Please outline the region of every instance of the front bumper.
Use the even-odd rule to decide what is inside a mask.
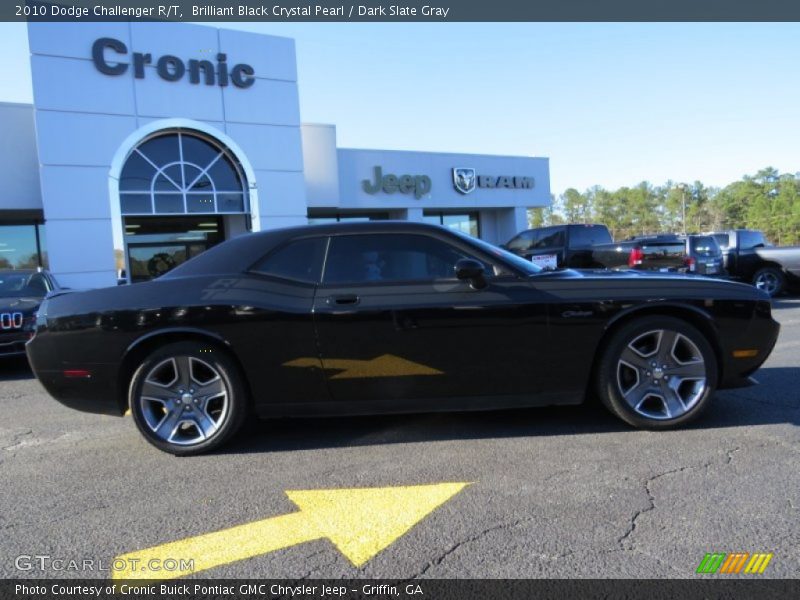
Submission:
[[[20,356],[25,354],[25,345],[31,336],[31,332],[20,330],[0,335],[0,357]]]
[[[756,315],[747,327],[731,346],[722,349],[725,354],[723,362],[724,377],[719,386],[721,390],[749,386],[757,382],[750,376],[761,367],[769,357],[777,341],[780,330],[780,324],[768,315],[757,311]],[[737,349],[751,349],[757,349],[756,355],[742,358],[734,357],[733,352]]]

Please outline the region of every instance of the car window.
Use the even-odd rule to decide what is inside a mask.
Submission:
[[[445,242],[429,236],[416,234],[357,234],[332,237],[325,266],[324,283],[329,284],[416,281],[455,278],[454,266],[459,259],[472,257]]]
[[[44,297],[50,291],[43,275],[39,273],[21,272],[5,272],[0,274],[0,297]]]
[[[590,225],[586,226],[575,226],[570,228],[570,239],[569,243],[571,247],[578,247],[589,246],[597,244],[612,243],[612,238],[607,228],[603,226],[595,226]]]
[[[762,232],[756,231],[741,231],[739,234],[739,249],[750,249],[760,245],[766,245],[766,241]]]
[[[43,297],[50,291],[49,286],[44,276],[40,273],[33,273],[30,277],[27,283],[25,291],[26,295],[37,297]]]
[[[728,248],[730,244],[729,239],[729,235],[726,233],[722,233],[718,234],[714,234],[712,237],[716,240],[720,248]]]
[[[310,283],[319,283],[327,237],[316,237],[297,240],[280,247],[269,254],[255,265],[251,270],[263,274],[281,278]]]
[[[716,240],[711,236],[695,236],[690,238],[690,250],[693,255],[702,256],[718,256],[721,252]]]
[[[547,248],[560,247],[564,246],[564,230],[560,228],[557,229],[547,230],[532,244],[532,249],[543,249]]]
[[[685,242],[677,239],[676,241],[662,242],[655,241],[642,243],[641,248],[645,256],[649,258],[666,257],[678,257],[686,254],[686,249]]]
[[[509,250],[518,251],[524,251],[530,249],[532,245],[535,241],[537,232],[533,230],[529,230],[521,233],[508,242],[507,247]]]

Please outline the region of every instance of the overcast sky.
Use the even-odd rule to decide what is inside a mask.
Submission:
[[[336,124],[339,146],[346,147],[542,156],[550,157],[552,190],[558,194],[568,187],[583,189],[596,184],[611,188],[647,180],[656,183],[700,180],[711,185],[722,185],[768,165],[788,173],[800,171],[800,24],[300,24],[248,23],[229,26],[296,38],[302,120]],[[32,98],[25,25],[0,23],[0,51],[4,64],[0,74],[0,101],[30,102]]]

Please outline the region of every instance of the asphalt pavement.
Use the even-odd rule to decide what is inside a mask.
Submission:
[[[0,363],[0,574],[4,577],[107,577],[109,572],[96,569],[121,555],[233,527],[237,536],[229,545],[246,554],[251,540],[268,532],[275,546],[204,571],[204,577],[335,578],[532,578],[549,577],[692,578],[705,553],[774,553],[762,577],[798,577],[800,572],[800,298],[777,300],[774,313],[783,326],[774,354],[756,376],[759,386],[719,393],[704,417],[686,429],[664,432],[634,431],[596,405],[497,412],[275,421],[251,424],[246,434],[218,454],[180,459],[160,452],[141,439],[131,419],[98,416],[71,411],[48,397],[21,359]],[[286,491],[406,486],[410,494],[367,499],[396,514],[386,519],[390,526],[404,514],[406,496],[413,502],[425,495],[407,486],[445,484],[441,503],[435,496],[407,531],[399,524],[383,549],[359,565],[335,539],[310,535],[280,541],[298,531],[296,496],[291,499]],[[354,523],[361,497],[343,496],[353,512],[341,507],[342,523]],[[70,570],[69,560],[97,559],[92,571]],[[40,569],[35,560],[21,557],[45,556],[66,561]],[[327,504],[326,523],[338,521],[336,510]]]

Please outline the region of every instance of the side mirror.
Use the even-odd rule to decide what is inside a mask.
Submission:
[[[487,284],[484,271],[484,265],[480,262],[474,259],[465,258],[457,261],[454,268],[456,277],[460,280],[465,280],[469,281],[472,287],[476,289],[481,289],[485,288]]]

